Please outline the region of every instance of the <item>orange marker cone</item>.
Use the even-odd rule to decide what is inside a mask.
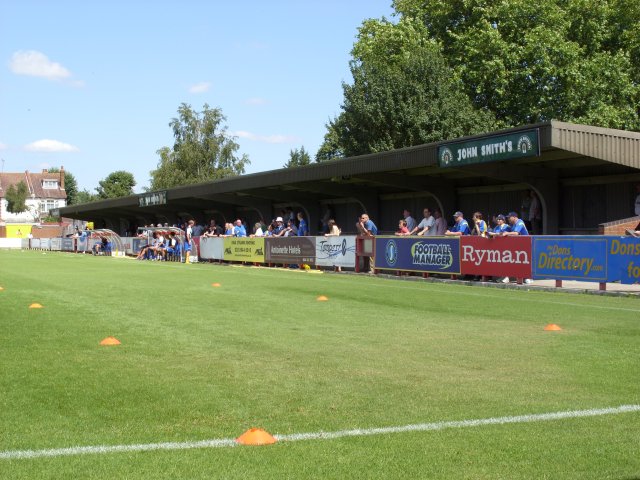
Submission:
[[[562,330],[561,327],[556,324],[549,324],[543,328],[546,331],[560,331]]]
[[[216,282],[217,283],[212,283],[212,286],[215,287],[221,287],[221,284]]]
[[[324,296],[325,295],[321,295],[317,297],[317,301],[327,301],[329,300],[328,297]]]
[[[263,445],[267,445],[276,443],[276,439],[270,434],[264,430],[257,428],[251,428],[244,433],[236,439],[236,442],[242,445],[252,445],[256,446]]]
[[[105,346],[107,346],[120,345],[121,343],[117,338],[110,336],[111,337],[107,337],[100,342],[100,345]]]
[[[34,303],[29,306],[29,309],[39,309],[44,308],[41,304],[37,303]]]
[[[0,286],[0,291],[4,290],[4,288]]]

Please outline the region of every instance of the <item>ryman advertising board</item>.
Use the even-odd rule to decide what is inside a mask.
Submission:
[[[460,238],[446,238],[438,237],[432,238],[418,237],[375,237],[375,269],[380,270],[409,271],[429,273],[460,274]]]
[[[532,278],[532,241],[530,236],[514,237],[502,237],[486,238],[475,236],[462,236],[461,241],[461,271],[463,275],[505,276],[519,278]]]

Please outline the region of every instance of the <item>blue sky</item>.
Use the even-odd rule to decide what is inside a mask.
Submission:
[[[169,124],[183,101],[199,111],[205,103],[222,108],[229,133],[236,135],[242,153],[250,155],[249,173],[280,168],[288,160],[290,150],[302,146],[314,156],[324,137],[325,123],[339,112],[342,99],[341,81],[351,82],[348,64],[357,29],[365,18],[391,17],[391,0],[253,1],[113,1],[105,2],[5,0],[0,3],[0,158],[4,160],[4,172],[39,171],[43,168],[63,166],[75,175],[79,188],[94,191],[99,181],[115,170],[132,171],[137,182],[136,192],[148,185],[149,172],[158,166],[157,149],[174,144]]]

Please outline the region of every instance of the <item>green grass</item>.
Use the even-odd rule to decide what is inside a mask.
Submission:
[[[236,437],[251,427],[261,427],[274,434],[344,430],[640,404],[640,299],[518,291],[392,280],[370,277],[208,265],[185,265],[56,253],[0,251],[0,374],[0,451],[167,442],[183,442]],[[281,442],[273,446],[102,454],[0,461],[0,478],[348,478],[529,479],[533,478],[640,479],[640,412],[610,416],[313,441]],[[107,336],[116,336],[123,345],[103,348],[98,343]],[[562,332],[543,332],[546,323],[560,324]],[[34,301],[45,306],[42,310],[27,309]],[[329,302],[316,302],[317,295],[328,295]]]

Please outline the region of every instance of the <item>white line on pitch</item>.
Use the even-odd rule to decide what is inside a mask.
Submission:
[[[548,413],[466,420],[416,424],[411,425],[365,429],[357,429],[328,432],[319,432],[282,435],[273,435],[279,442],[291,442],[305,440],[323,440],[347,437],[378,435],[408,432],[418,432],[471,427],[535,422],[619,414],[640,411],[640,405],[622,405],[624,406],[596,409],[565,411]],[[92,446],[37,450],[20,450],[0,452],[0,459],[29,459],[43,457],[55,457],[76,455],[167,450],[183,450],[187,449],[233,447],[237,445],[235,439],[228,438],[189,442],[175,442],[106,446]]]

